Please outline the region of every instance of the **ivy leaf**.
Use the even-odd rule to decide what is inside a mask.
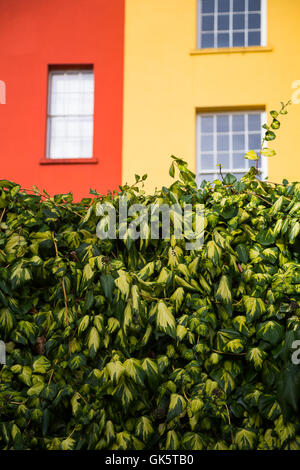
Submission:
[[[263,148],[262,151],[262,155],[264,155],[266,157],[272,157],[276,155],[276,151],[274,149],[268,148]]]
[[[125,374],[133,380],[136,384],[140,385],[144,385],[144,381],[145,373],[139,360],[132,358],[127,360],[126,360],[123,365],[125,369]]]
[[[186,406],[186,402],[184,398],[180,395],[173,393],[170,398],[170,402],[168,411],[167,420],[170,421],[172,420],[179,415],[185,410]]]
[[[248,151],[245,155],[244,158],[250,160],[258,160],[258,156],[256,152],[253,150]]]
[[[167,432],[166,442],[165,446],[166,450],[178,450],[180,445],[180,442],[177,434],[174,430]]]
[[[151,420],[146,416],[143,416],[138,419],[135,431],[135,435],[139,438],[144,442],[147,442],[149,438],[154,432],[154,431]]]
[[[259,298],[247,296],[243,296],[243,300],[246,311],[247,322],[249,323],[258,318],[262,316],[266,309],[264,302]]]
[[[33,371],[36,373],[44,374],[47,373],[51,366],[51,364],[49,360],[44,356],[40,356],[39,358],[34,361],[33,366]]]
[[[98,332],[96,328],[95,327],[91,327],[89,331],[88,338],[88,346],[90,353],[91,357],[94,357],[96,354],[99,348],[100,344],[100,337]]]
[[[73,449],[75,445],[75,440],[69,437],[69,438],[64,439],[61,443],[61,449],[64,450],[73,450]]]
[[[162,331],[168,335],[174,338],[176,337],[176,324],[175,319],[171,311],[162,299],[158,302],[157,311],[156,324],[158,330]]]
[[[284,330],[282,326],[278,323],[274,321],[271,320],[258,324],[257,337],[262,339],[270,343],[274,346],[281,340],[283,339],[284,335]]]
[[[264,360],[267,356],[266,352],[261,349],[262,348],[256,347],[252,347],[254,348],[250,348],[248,352],[246,357],[249,362],[252,362],[255,368],[258,369],[262,368],[262,367]]]
[[[255,445],[257,436],[254,432],[246,429],[242,429],[236,433],[235,437],[235,441],[239,450],[253,450]]]
[[[183,447],[188,450],[194,450],[192,451],[203,450],[205,447],[205,442],[203,438],[202,438],[200,434],[193,432],[189,432],[184,434],[182,442]]]
[[[265,138],[268,142],[269,141],[275,140],[276,136],[274,132],[269,130],[265,133]]]
[[[220,301],[225,307],[227,312],[231,315],[232,313],[232,296],[229,278],[228,277],[227,275],[223,275],[220,280],[220,282],[215,296],[216,300]]]

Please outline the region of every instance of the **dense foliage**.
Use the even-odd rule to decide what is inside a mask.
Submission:
[[[197,190],[193,175],[182,160],[174,159],[169,174],[179,170],[179,180],[150,196],[138,187],[144,178],[136,177],[136,185],[121,187],[119,193],[102,196],[93,191],[94,197],[74,204],[71,195],[28,194],[11,182],[0,181],[0,338],[6,342],[7,364],[0,367],[0,449],[300,449],[300,426],[298,404],[300,375],[299,366],[291,364],[292,342],[300,337],[300,222],[300,183],[275,184],[259,181],[254,168],[239,182],[231,174],[213,184],[205,183]],[[129,204],[200,203],[205,205],[205,243],[200,251],[185,251],[185,239],[151,240],[100,240],[96,235],[96,207],[99,201],[108,201],[117,209],[120,195],[128,195]]]

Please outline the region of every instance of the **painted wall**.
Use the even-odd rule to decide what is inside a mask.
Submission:
[[[300,4],[299,0],[267,0],[267,47],[256,51],[197,54],[191,54],[196,48],[196,0],[127,0],[125,11],[125,69],[123,145],[123,182],[132,181],[134,173],[143,174],[148,172],[149,178],[146,188],[152,188],[167,184],[171,153],[186,160],[195,172],[196,166],[196,108],[244,107],[263,106],[269,111],[280,107],[280,101],[288,101],[292,93],[292,82],[300,78]],[[300,181],[300,141],[299,137],[300,105],[294,105],[287,116],[283,117],[278,139],[272,146],[278,151],[278,155],[269,160],[269,181],[280,181],[284,178]]]
[[[25,188],[30,188],[35,184],[51,193],[67,192],[72,190],[77,198],[88,195],[89,188],[97,188],[99,192],[115,189],[121,182],[123,78],[124,0],[0,0],[0,79],[6,83],[6,105],[0,105],[0,177],[18,182]],[[48,75],[48,67],[52,64],[94,64],[95,84],[94,128],[94,156],[98,161],[93,164],[54,163],[46,165],[39,163],[45,155]]]

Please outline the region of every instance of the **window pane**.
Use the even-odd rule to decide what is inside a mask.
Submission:
[[[199,3],[203,6],[199,13],[202,15],[200,22],[200,43],[202,48],[211,48],[240,47],[257,46],[261,44],[261,0],[204,0]],[[203,36],[205,32],[208,36]]]
[[[76,118],[70,117],[50,117],[49,129],[51,134],[49,153],[49,158],[85,158],[92,157],[93,127],[93,117],[80,117]]]
[[[249,131],[255,131],[260,130],[261,126],[261,115],[259,114],[248,114],[248,127]]]
[[[259,32],[249,32],[248,35],[248,44],[249,46],[253,46],[260,45],[261,43],[261,33]]]
[[[214,143],[213,145],[214,140],[213,135],[202,135],[201,142],[201,150],[204,151],[213,151],[214,147]]]
[[[52,94],[55,93],[64,92],[65,90],[65,85],[64,74],[60,73],[58,73],[52,75],[51,86],[51,90]]]
[[[245,126],[244,121],[245,123],[245,116],[241,114],[236,114],[238,115],[233,115],[232,120],[232,130],[235,131],[244,131]]]
[[[214,0],[202,0],[202,13],[209,13],[214,12]]]
[[[244,33],[240,33],[241,32],[237,33],[233,33],[233,46],[236,47],[244,47],[245,45]]]
[[[217,138],[217,150],[220,151],[224,151],[229,150],[229,136],[227,135],[218,135]]]
[[[251,11],[260,11],[261,9],[261,0],[248,0],[249,4],[248,8],[250,12]]]
[[[229,12],[230,8],[230,4],[229,0],[218,0],[218,11],[221,12]]]
[[[244,153],[233,153],[233,168],[236,169],[242,169],[246,168],[246,161],[244,157]]]
[[[217,47],[221,47],[219,48],[225,47],[229,47],[229,33],[219,33],[217,37],[218,42],[217,43]]]
[[[251,149],[256,150],[260,148],[261,144],[261,134],[250,134],[249,137],[249,150]]]
[[[233,11],[237,12],[238,11],[245,11],[245,0],[233,0]]]
[[[217,164],[221,164],[224,168],[229,169],[230,166],[229,161],[229,153],[218,153],[217,158],[216,157]]]
[[[67,73],[69,74],[64,74],[65,80],[65,93],[76,92],[78,93],[80,90],[80,84],[81,84],[78,73]]]
[[[213,169],[214,163],[213,154],[208,154],[202,153],[201,156],[201,170],[206,170]]]
[[[217,132],[228,132],[229,130],[229,116],[227,115],[217,115]]]
[[[245,15],[243,14],[234,14],[233,17],[233,29],[236,30],[243,30],[245,27]]]
[[[232,139],[232,146],[233,150],[244,150],[245,146],[245,138],[243,134],[233,134]]]
[[[224,30],[228,31],[229,29],[229,15],[218,15],[218,30]]]
[[[213,31],[214,29],[214,16],[212,15],[202,16],[202,30],[205,31]]]
[[[79,71],[67,70],[63,71],[51,72],[50,78],[49,99],[48,132],[48,148],[47,153],[49,158],[91,158],[93,150],[93,119],[94,97],[94,79],[92,71]]]
[[[245,153],[251,149],[257,152],[260,150],[262,134],[261,129],[261,112],[258,111],[254,113],[250,112],[214,113],[202,116],[200,129],[210,130],[210,133],[202,134],[199,136],[205,147],[211,149],[206,151],[200,148],[201,153],[197,155],[197,173],[200,173],[198,179],[203,180],[207,176],[202,172],[209,171],[210,179],[220,178],[218,165],[222,166],[222,174],[233,173],[239,180],[254,163],[244,159]]]
[[[259,29],[260,27],[260,14],[249,14],[248,19],[248,28],[251,29]]]
[[[202,38],[201,47],[204,48],[213,48],[214,46],[214,34],[210,34],[210,33],[208,34],[202,34]]]
[[[214,130],[214,124],[213,126],[214,121],[213,116],[202,116],[201,119],[201,132],[206,133],[212,133]]]

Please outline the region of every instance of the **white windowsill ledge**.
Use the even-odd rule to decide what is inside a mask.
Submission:
[[[251,46],[247,47],[243,47],[221,48],[215,48],[199,49],[195,49],[190,51],[190,55],[198,55],[219,54],[241,53],[260,52],[269,52],[273,51],[273,48],[269,46]]]

